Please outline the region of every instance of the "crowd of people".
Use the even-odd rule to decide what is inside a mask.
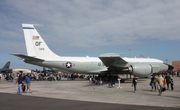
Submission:
[[[17,94],[20,95],[22,95],[23,91],[25,93],[31,93],[32,91],[30,85],[31,87],[31,81],[46,81],[44,80],[49,81],[60,81],[62,77],[67,78],[67,80],[76,80],[74,79],[78,77],[81,78],[85,77],[83,75],[75,74],[71,74],[57,73],[53,73],[49,74],[45,73],[35,73],[37,72],[29,73],[24,73],[21,72],[17,73],[3,73],[5,74],[0,73],[0,82],[3,78],[3,80],[11,81],[15,81],[14,85],[17,84],[18,86]]]
[[[109,83],[109,87],[111,87],[115,86],[115,84],[118,79],[119,78],[121,78],[117,75],[113,75],[108,74],[104,75],[89,75],[87,79],[91,82],[95,84],[96,85],[103,85],[103,83]]]
[[[30,77],[27,73],[27,75],[19,74],[17,79],[15,83],[16,84],[18,84],[18,92],[17,90],[18,95],[22,95],[22,92],[26,92],[27,94],[27,92],[31,93],[32,91],[30,87],[31,79],[30,81]]]
[[[150,82],[151,90],[151,91],[155,91],[158,90],[160,96],[163,94],[161,93],[167,90],[174,90],[174,82],[172,77],[171,79],[171,76],[167,73],[168,74],[164,74],[152,75]]]
[[[46,80],[49,81],[60,81],[62,77],[65,78],[67,78],[67,80],[74,80],[77,78],[85,78],[85,75],[75,74],[54,73],[50,74],[44,73],[29,73],[27,74],[23,73],[11,74],[13,73],[9,73],[7,74],[0,74],[0,80],[1,80],[3,76],[5,80],[11,80],[11,81],[15,80],[15,84],[18,84],[18,91],[17,93],[21,95],[23,91],[24,92],[28,92],[31,93],[32,91],[30,87],[31,80],[40,81]],[[169,73],[164,73],[162,74],[153,74],[150,80],[150,82],[149,84],[151,88],[151,91],[158,91],[159,95],[161,96],[163,91],[168,90],[174,90],[174,82],[172,77],[174,77],[175,76],[171,74],[171,76],[170,77]],[[104,82],[109,83],[109,87],[114,87],[119,78],[122,79],[117,75],[102,75],[104,76],[98,75],[86,75],[88,76],[87,79],[93,83],[94,83],[97,85],[102,85]],[[133,74],[132,82],[132,86],[134,89],[134,93],[136,93],[137,89],[138,78],[134,75]],[[131,76],[130,74],[130,78],[131,80]],[[126,77],[127,79],[127,76]]]
[[[169,73],[159,73],[157,74],[153,74],[150,80],[149,86],[150,85],[151,87],[151,91],[158,91],[158,95],[161,96],[163,91],[170,90],[174,90],[174,82],[172,77],[173,77],[175,76],[171,74],[171,77]],[[122,79],[116,75],[101,76],[99,75],[97,76],[89,76],[89,80],[93,83],[97,85],[101,85],[105,82],[108,82],[110,87],[113,87],[118,80],[118,78]],[[137,91],[137,87],[138,79],[135,75],[131,75],[134,76],[132,78],[132,85],[134,93],[138,92]],[[130,80],[131,78],[131,77],[130,75]]]
[[[57,73],[40,73],[34,72],[30,73],[24,73],[18,72],[20,73],[9,73],[1,74],[0,72],[1,78],[2,76],[4,80],[11,81],[16,80],[19,76],[20,74],[25,75],[27,75],[28,74],[30,79],[30,80],[35,81],[60,81],[62,77],[63,78],[67,78],[67,80],[75,80],[77,78],[84,78],[85,76],[86,75],[76,74],[77,73],[73,74]]]

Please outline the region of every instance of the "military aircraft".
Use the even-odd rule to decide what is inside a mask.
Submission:
[[[10,61],[8,61],[4,66],[4,67],[0,69],[0,72],[11,72],[12,70],[13,69],[9,69],[10,65]]]
[[[152,58],[133,58],[123,57],[119,54],[113,53],[109,53],[103,54],[98,57],[68,57],[60,56],[51,51],[35,28],[33,24],[22,24],[25,40],[26,45],[27,55],[21,54],[11,54],[18,57],[19,57],[23,59],[25,63],[27,63],[35,65],[49,68],[53,70],[59,70],[63,72],[71,73],[98,74],[105,74],[109,73],[114,74],[131,74],[135,75],[139,77],[147,77],[151,75],[152,73],[156,73],[174,69],[173,68],[173,66],[164,63],[161,60]]]

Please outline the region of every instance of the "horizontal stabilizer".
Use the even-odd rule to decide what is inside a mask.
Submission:
[[[41,61],[41,62],[45,60],[41,59],[29,56],[21,54],[11,54],[15,56],[16,56],[25,60],[37,61]]]

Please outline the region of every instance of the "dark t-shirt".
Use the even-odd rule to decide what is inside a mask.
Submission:
[[[151,83],[154,82],[155,82],[155,77],[152,77],[151,79]]]
[[[19,77],[18,80],[18,84],[22,84],[22,81]]]
[[[137,79],[138,78],[133,78],[133,84],[136,84],[137,82],[136,83]]]
[[[170,80],[170,76],[165,76],[166,81],[167,80]]]
[[[166,82],[169,83],[170,83],[170,81],[171,77],[169,76],[165,76]]]

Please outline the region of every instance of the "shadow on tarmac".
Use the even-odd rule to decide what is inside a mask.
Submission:
[[[132,110],[130,109],[137,110],[155,110],[153,109],[162,110],[179,110],[179,108],[164,107],[148,106],[127,105],[123,104],[119,104],[101,103],[92,102],[80,101],[68,100],[60,99],[46,98],[30,96],[20,95],[14,94],[0,93],[0,97],[1,109],[4,110],[42,110],[54,110],[58,109],[71,110],[108,110],[115,110],[119,109],[126,110]]]

